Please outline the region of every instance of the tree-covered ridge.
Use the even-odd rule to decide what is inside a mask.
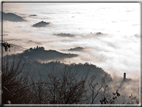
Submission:
[[[38,46],[35,48],[31,48],[26,50],[22,53],[21,53],[14,55],[10,55],[9,58],[11,59],[13,56],[18,57],[22,57],[29,60],[33,61],[34,60],[41,60],[45,61],[52,60],[59,60],[69,58],[77,57],[78,55],[77,54],[63,53],[59,52],[55,50],[45,50],[44,47],[38,47]]]

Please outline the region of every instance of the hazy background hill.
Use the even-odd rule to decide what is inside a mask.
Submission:
[[[6,13],[2,12],[3,16],[3,20],[15,22],[20,22],[25,21],[22,17],[17,15],[13,13]]]

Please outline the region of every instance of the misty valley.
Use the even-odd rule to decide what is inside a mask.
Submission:
[[[133,84],[134,82],[133,80],[125,77],[123,77],[119,79],[113,79],[110,74],[109,74],[104,70],[101,68],[87,62],[85,63],[81,63],[77,64],[75,63],[65,64],[63,60],[66,59],[79,56],[76,54],[67,53],[63,53],[53,50],[45,50],[44,47],[37,47],[39,46],[32,48],[26,50],[21,53],[3,56],[3,71],[7,74],[3,75],[3,79],[5,86],[9,89],[11,85],[15,86],[16,90],[18,87],[20,91],[20,93],[13,91],[16,95],[15,96],[7,97],[11,100],[10,101],[17,104],[18,103],[50,104],[106,104],[114,104],[125,103],[129,104],[134,103],[138,103],[138,99],[133,96],[130,99],[130,93],[129,97],[124,95],[125,91],[127,91],[126,85]],[[27,90],[28,91],[25,97],[33,97],[35,96],[41,98],[40,100],[38,99],[30,99],[29,101],[25,101],[25,98],[20,98],[19,99],[18,94],[19,96],[22,90],[26,91]],[[22,78],[27,79],[23,81],[25,82],[26,80],[26,84],[20,83],[22,84],[18,84],[17,82],[22,80]],[[4,81],[4,78],[11,79],[8,83]],[[6,99],[8,98],[3,97],[4,104],[5,103],[7,103]],[[12,98],[13,97],[18,100],[18,102]],[[10,86],[7,86],[9,82],[13,82],[9,84]],[[133,101],[132,98],[136,98]],[[75,95],[78,93],[80,95]],[[18,97],[18,99],[16,98],[14,97]],[[14,77],[9,77],[12,76]],[[30,94],[32,93],[33,95]]]
[[[140,18],[140,7],[139,3],[84,3],[53,3],[19,2],[17,3],[3,2],[2,7],[2,37],[1,48],[2,52],[1,81],[2,94],[1,103],[5,105],[17,106],[16,104],[26,104],[30,105],[44,104],[48,106],[63,106],[67,105],[82,106],[108,106],[106,105],[115,106],[132,106],[130,105],[139,106],[141,103],[141,88],[140,84],[141,76],[141,63],[140,41],[141,37],[140,30],[141,23]]]

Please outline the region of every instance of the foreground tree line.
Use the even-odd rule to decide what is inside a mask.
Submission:
[[[7,57],[6,59],[3,60],[2,69],[2,92],[3,90],[2,97],[2,103],[5,104],[57,104],[95,104],[96,100],[99,100],[100,104],[114,104],[116,103],[116,99],[121,95],[117,90],[114,92],[110,92],[109,86],[107,85],[106,80],[107,75],[104,75],[101,80],[101,84],[98,84],[95,80],[96,76],[94,75],[88,78],[88,74],[84,74],[81,78],[77,78],[78,73],[77,70],[72,71],[70,67],[65,66],[64,70],[60,72],[57,73],[55,70],[59,68],[53,67],[52,72],[46,72],[47,77],[44,81],[40,75],[40,79],[36,82],[28,75],[29,71],[27,72],[24,71],[24,67],[25,63],[24,64],[21,58],[18,62],[17,62],[13,60],[11,64]],[[138,99],[132,96],[131,97],[131,103],[139,103]],[[102,97],[97,97],[101,93]]]

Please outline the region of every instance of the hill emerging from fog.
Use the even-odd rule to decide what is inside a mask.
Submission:
[[[42,47],[36,47],[38,48],[33,48],[35,49],[31,48],[26,50],[22,53],[8,56],[11,60],[13,57],[19,58],[23,58],[27,60],[34,61],[40,60],[44,61],[57,60],[63,60],[67,58],[71,58],[79,56],[77,54],[63,53],[59,52],[55,50],[46,50]]]
[[[53,68],[55,72],[61,72],[65,70],[67,68],[72,68],[69,70],[73,71],[77,71],[78,73],[78,78],[82,77],[82,75],[89,73],[89,76],[96,75],[96,80],[97,82],[101,82],[102,77],[107,74],[102,68],[95,66],[97,65],[90,64],[86,62],[87,63],[81,63],[77,64],[75,63],[69,64],[65,64],[63,59],[70,58],[69,60],[71,60],[71,58],[79,56],[77,54],[63,53],[59,52],[55,50],[45,50],[44,47],[35,47],[37,48],[32,48],[28,49],[21,53],[17,54],[10,55],[6,56],[4,56],[4,59],[8,57],[9,62],[12,64],[13,60],[15,61],[15,65],[21,57],[22,61],[23,59],[22,63],[26,62],[24,68],[26,69],[24,70],[25,72],[29,67],[30,71],[29,70],[31,77],[34,73],[35,77],[35,81],[38,77],[39,79],[39,72],[42,76],[42,78],[46,78],[45,72],[53,72]],[[112,80],[111,76],[109,75],[108,74],[107,80]]]
[[[31,26],[33,27],[45,27],[50,24],[50,22],[46,22],[42,21],[37,23],[33,25]]]
[[[84,74],[84,77],[87,73],[88,74],[88,78],[89,78],[94,75],[96,76],[96,77],[95,81],[99,83],[101,83],[101,80],[103,76],[107,75],[106,80],[107,82],[112,81],[112,79],[110,75],[101,68],[96,66],[96,65],[91,64],[87,63],[83,63],[75,64],[76,63],[68,64],[62,63],[59,61],[53,61],[46,63],[41,63],[37,61],[32,61],[34,62],[27,62],[25,66],[28,68],[32,68],[31,69],[30,73],[31,71],[31,75],[34,70],[35,76],[34,78],[36,78],[34,79],[39,78],[39,75],[40,73],[43,78],[46,78],[45,72],[51,72],[55,71],[53,72],[58,73],[65,71],[65,70],[69,70],[75,72],[77,72],[76,76],[78,79],[82,77]]]
[[[6,13],[2,12],[3,14],[3,20],[15,22],[18,22],[27,21],[25,20],[20,16],[17,15],[13,13]]]
[[[81,51],[85,49],[82,47],[76,47],[74,48],[70,48],[69,51]]]

